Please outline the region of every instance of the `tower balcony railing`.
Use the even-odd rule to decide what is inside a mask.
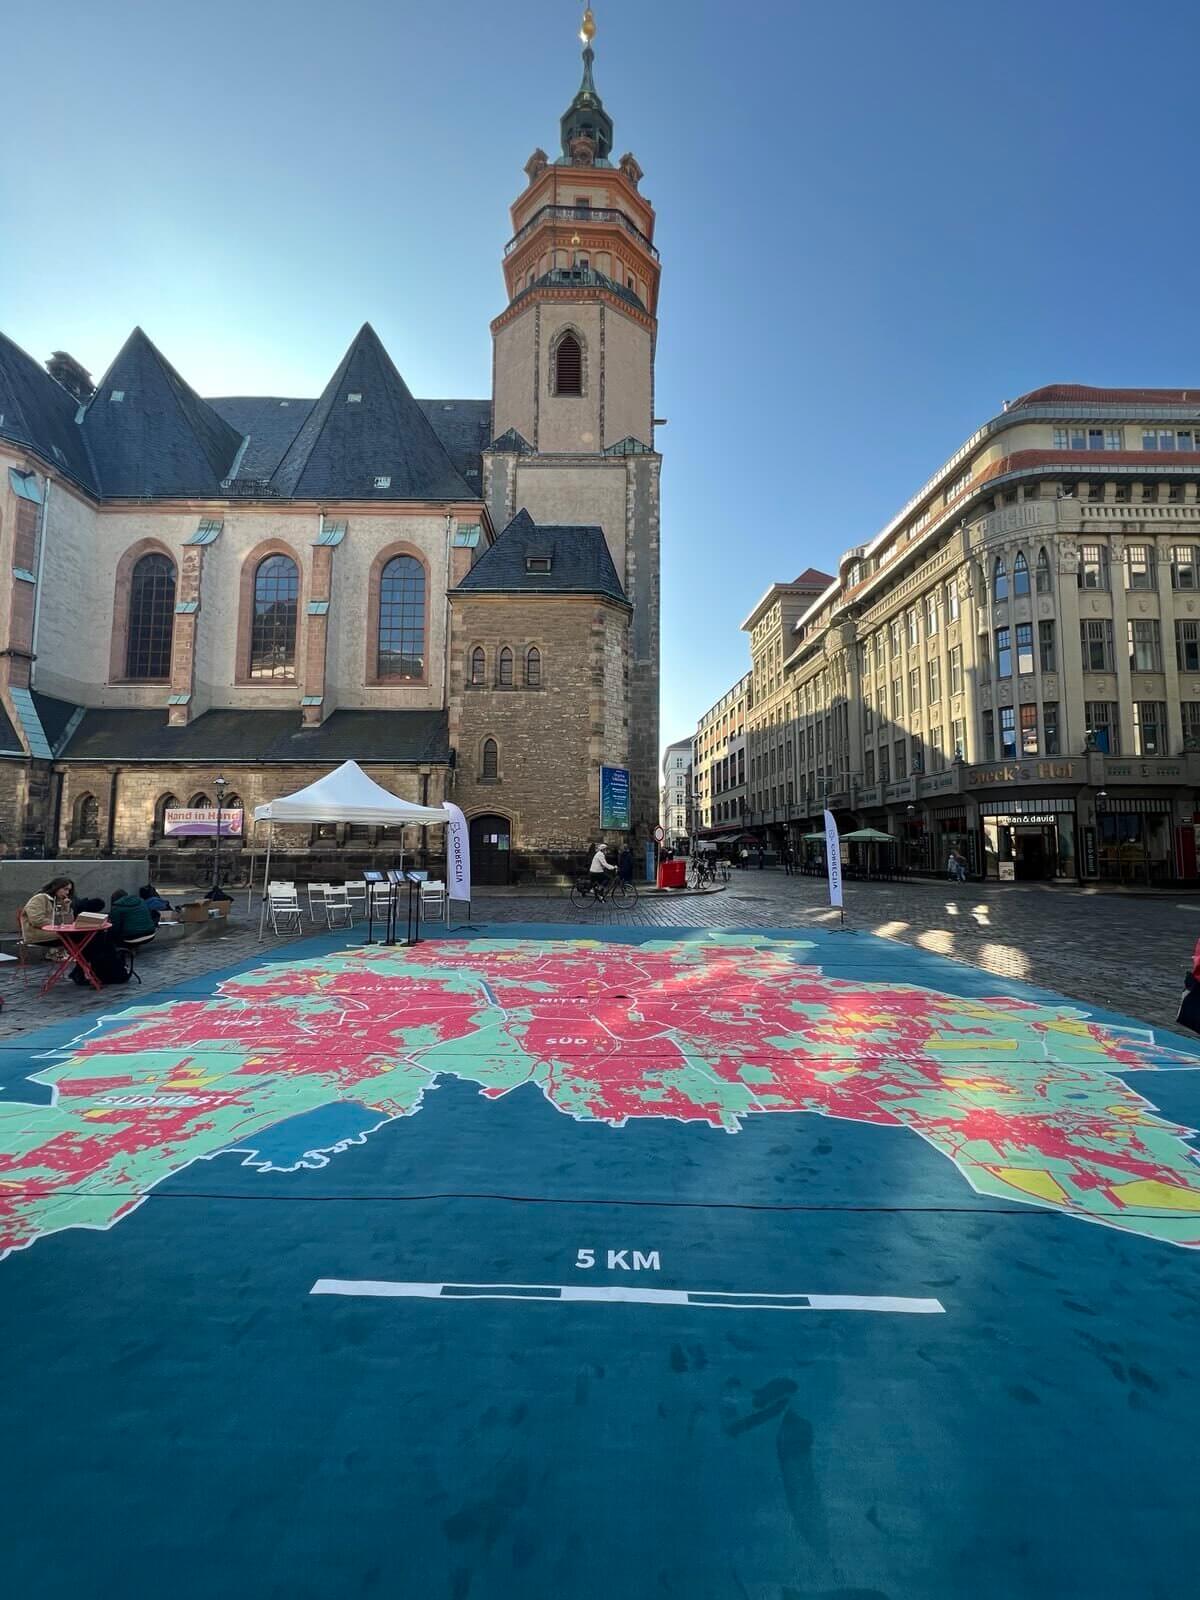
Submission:
[[[658,251],[647,236],[620,210],[604,208],[548,205],[539,209],[506,245],[504,253],[506,258],[537,228],[547,221],[563,221],[593,223],[614,223],[620,226],[639,242],[655,261],[660,259]]]

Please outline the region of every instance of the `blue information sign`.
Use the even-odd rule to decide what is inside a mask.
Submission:
[[[602,830],[628,830],[631,826],[629,770],[621,767],[602,766],[600,770],[600,826]]]

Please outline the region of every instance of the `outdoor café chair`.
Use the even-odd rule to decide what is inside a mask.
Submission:
[[[323,902],[324,898],[332,891],[333,885],[327,882],[310,882],[307,886],[309,919],[315,920],[317,907],[313,902]]]
[[[352,903],[360,903],[364,915],[366,911],[367,901],[367,888],[365,880],[351,880],[344,884],[345,891]]]

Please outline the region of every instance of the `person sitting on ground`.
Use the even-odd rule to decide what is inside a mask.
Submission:
[[[156,925],[159,921],[163,911],[172,909],[170,902],[160,895],[152,884],[147,884],[138,889],[138,896],[146,905]]]
[[[605,846],[602,842],[597,844],[589,869],[592,889],[596,899],[602,901],[605,897],[605,886],[610,875],[614,874],[618,867],[607,859]]]
[[[51,880],[42,890],[30,897],[21,910],[19,919],[22,935],[27,945],[47,946],[60,945],[61,941],[54,929],[55,922],[65,923],[73,919],[74,882],[69,878],[59,877]]]
[[[109,911],[114,941],[127,946],[143,945],[153,939],[157,930],[157,925],[146,902],[121,888],[112,894]]]

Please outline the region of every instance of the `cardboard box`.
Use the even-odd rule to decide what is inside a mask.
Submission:
[[[228,918],[231,902],[227,901],[200,901],[174,907],[175,917],[182,923],[192,924]]]

